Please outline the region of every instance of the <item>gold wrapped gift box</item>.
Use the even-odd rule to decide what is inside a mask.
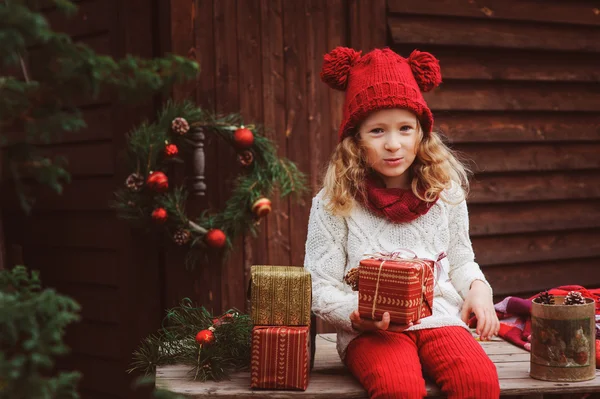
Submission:
[[[310,325],[312,294],[311,277],[309,272],[302,267],[286,266],[276,266],[256,265],[251,267],[251,301],[252,309],[251,313],[254,325],[283,326],[306,326]]]

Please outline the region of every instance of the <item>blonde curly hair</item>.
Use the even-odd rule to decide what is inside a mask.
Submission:
[[[462,188],[464,196],[460,199],[465,198],[469,190],[469,176],[471,172],[459,158],[458,154],[451,150],[442,140],[439,133],[433,131],[425,136],[419,122],[418,129],[417,150],[415,160],[408,170],[411,177],[411,188],[413,193],[422,200],[428,202],[435,202],[438,198],[448,202],[452,202],[443,195],[443,191],[451,188],[453,182]],[[336,147],[326,170],[323,181],[324,194],[328,200],[326,207],[333,215],[348,216],[355,204],[356,198],[365,198],[364,182],[367,175],[372,170],[366,163],[366,152],[359,135],[355,133],[344,138]]]

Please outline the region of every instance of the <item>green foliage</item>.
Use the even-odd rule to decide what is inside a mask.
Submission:
[[[243,125],[254,133],[254,142],[250,149],[255,161],[241,172],[233,182],[233,189],[230,198],[219,213],[206,212],[194,220],[190,220],[185,213],[187,193],[184,187],[179,186],[171,187],[167,193],[157,193],[145,186],[139,192],[124,187],[116,191],[116,200],[113,205],[121,218],[128,220],[138,227],[164,230],[169,238],[178,230],[189,230],[193,239],[186,245],[190,250],[187,254],[186,263],[189,267],[193,266],[199,257],[206,257],[209,252],[204,240],[206,231],[215,228],[222,230],[227,238],[227,248],[231,250],[231,243],[237,237],[246,232],[256,236],[258,229],[258,220],[251,209],[254,202],[261,197],[271,198],[275,195],[285,197],[294,194],[298,197],[307,191],[305,175],[288,159],[279,157],[274,143],[265,136],[259,126],[245,124],[240,116],[235,114],[221,116],[213,114],[189,102],[176,103],[168,102],[160,113],[155,123],[145,122],[128,134],[128,161],[132,172],[140,175],[145,182],[150,172],[161,171],[168,175],[171,164],[183,162],[183,157],[169,158],[164,156],[165,142],[176,144],[183,156],[191,153],[192,143],[188,138],[189,134],[179,135],[171,132],[171,122],[178,117],[184,118],[192,128],[202,127],[206,135],[214,134],[234,147],[234,131]],[[165,224],[156,226],[151,217],[152,211],[159,207],[165,208],[169,216]]]
[[[0,270],[0,399],[78,399],[77,386],[82,376],[80,372],[56,372],[55,367],[55,358],[68,354],[69,349],[63,341],[65,329],[69,324],[79,321],[80,306],[72,299],[57,293],[54,289],[43,288],[39,273],[35,271],[30,271],[24,266],[17,266],[10,270]],[[156,399],[183,399],[180,395],[159,389],[155,389],[150,396]],[[146,386],[153,386],[154,378],[146,376],[135,381],[134,390]]]
[[[49,399],[64,399],[79,398],[76,388],[81,375],[77,372],[64,372],[56,373],[54,369],[55,357],[66,354],[69,350],[63,342],[64,331],[67,325],[79,320],[79,305],[71,299],[61,295],[50,289],[42,289],[39,274],[35,272],[30,272],[23,266],[18,266],[13,269],[0,271],[0,399],[26,399],[30,398]]]
[[[217,317],[213,316],[203,307],[194,307],[189,299],[183,299],[179,306],[168,310],[161,329],[156,333],[143,340],[134,354],[130,372],[137,371],[148,375],[154,373],[157,366],[176,364],[190,365],[190,379],[204,381],[210,379],[218,381],[228,378],[229,372],[248,369],[250,362],[250,346],[252,323],[249,316],[232,309]],[[195,341],[195,336],[199,332],[213,327],[215,339],[214,343],[201,346]]]
[[[66,165],[44,155],[39,146],[57,140],[65,132],[78,131],[86,126],[81,110],[83,98],[87,102],[96,100],[102,93],[117,93],[120,100],[127,101],[146,100],[151,95],[168,88],[175,83],[194,78],[200,70],[194,61],[174,55],[153,59],[144,59],[128,55],[118,61],[106,55],[100,55],[84,44],[74,43],[68,35],[53,31],[44,17],[39,11],[39,2],[31,0],[7,0],[0,2],[0,94],[0,142],[5,148],[5,160],[16,184],[17,192],[24,210],[29,211],[34,201],[22,182],[25,177],[31,177],[60,193],[64,183],[70,181]],[[78,8],[70,0],[55,0],[56,8],[68,15],[74,14]],[[20,71],[20,75],[15,77],[15,71]]]

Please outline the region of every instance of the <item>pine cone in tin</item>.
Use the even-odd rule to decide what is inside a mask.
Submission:
[[[173,238],[174,242],[179,245],[184,245],[190,241],[191,235],[189,231],[183,229],[179,229],[174,233]]]
[[[565,298],[564,303],[564,305],[572,305],[585,304],[585,300],[583,296],[580,292],[574,291],[570,291]]]
[[[172,125],[171,125],[173,132],[179,135],[182,135],[188,132],[190,128],[189,124],[185,119],[181,117],[177,117],[172,121]]]
[[[351,286],[353,291],[358,291],[359,272],[359,268],[353,268],[348,271],[344,278],[344,280],[347,284]]]
[[[540,293],[538,297],[539,298],[541,303],[544,304],[550,305],[554,304],[554,295],[553,295],[547,292],[549,291],[545,291],[541,293]]]

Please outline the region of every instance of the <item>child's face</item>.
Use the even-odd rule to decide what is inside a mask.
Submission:
[[[409,173],[407,172],[415,159],[418,141],[420,136],[416,115],[405,109],[383,109],[370,114],[359,127],[359,136],[363,145],[366,149],[367,162],[382,178],[388,188],[410,188]]]

